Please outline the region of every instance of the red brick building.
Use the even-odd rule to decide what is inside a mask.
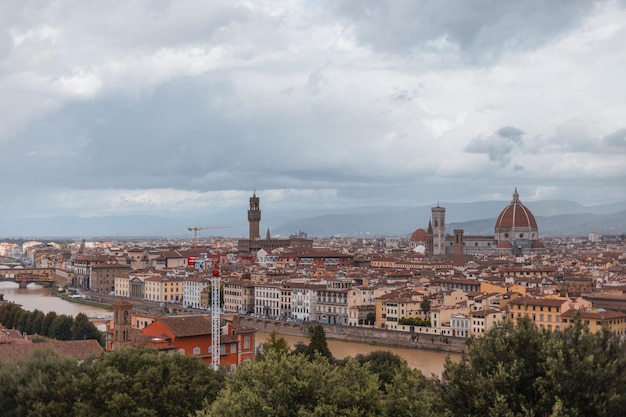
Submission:
[[[202,359],[206,364],[210,364],[212,359],[212,328],[211,317],[206,315],[162,317],[143,329],[142,334],[148,345],[155,348],[160,352],[170,354],[176,353],[196,356]],[[227,321],[222,323],[222,332],[220,336],[220,362],[227,370],[231,370],[240,364],[255,360],[255,329],[242,328],[231,322]]]

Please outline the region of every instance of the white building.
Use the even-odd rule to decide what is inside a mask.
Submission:
[[[203,290],[211,286],[210,278],[207,276],[192,276],[184,279],[183,284],[183,298],[182,302],[185,307],[194,308],[201,308],[201,294]]]

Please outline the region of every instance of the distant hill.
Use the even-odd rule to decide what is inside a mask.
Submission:
[[[228,229],[201,231],[199,236],[247,236],[248,228],[246,213],[230,211],[210,218],[158,216],[154,215],[126,215],[85,218],[81,217],[65,217],[6,219],[0,220],[0,237],[92,237],[105,236],[110,238],[139,236],[180,238],[192,236],[186,227],[206,225],[228,225]],[[349,235],[361,235],[365,234],[395,236],[408,235],[418,228],[427,228],[431,210],[429,205],[417,207],[396,207],[388,206],[366,207],[308,212],[305,216],[299,217],[300,212],[264,212],[260,230],[263,236],[269,227],[272,236],[285,236],[302,230],[312,236]],[[585,207],[575,202],[562,200],[547,200],[525,203],[537,218],[540,235],[585,235],[589,233],[612,234],[626,233],[626,202]],[[446,210],[446,227],[450,232],[455,228],[463,228],[466,234],[492,235],[496,218],[509,201],[484,201],[467,203],[440,203]]]
[[[420,207],[370,213],[332,214],[294,220],[286,223],[272,230],[273,234],[287,235],[299,230],[303,230],[314,236],[374,234],[372,235],[407,235],[419,228],[427,229],[431,211],[431,206]],[[526,204],[536,217],[539,227],[539,231],[541,236],[564,235],[586,235],[592,232],[603,234],[615,234],[626,233],[626,204],[586,207],[574,202],[562,200],[532,202]],[[441,204],[446,210],[446,228],[450,231],[456,228],[463,228],[466,234],[493,235],[496,218],[509,202],[486,202]],[[609,212],[617,206],[622,210],[617,212]]]

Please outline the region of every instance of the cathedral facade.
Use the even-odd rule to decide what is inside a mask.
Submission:
[[[428,230],[418,229],[410,236],[410,246],[415,250],[430,256],[453,255],[504,254],[512,254],[517,256],[527,253],[544,251],[545,247],[539,238],[538,226],[535,218],[531,211],[521,203],[517,189],[514,190],[512,201],[502,211],[496,221],[494,228],[494,236],[466,235],[463,229],[455,229],[452,234],[445,234],[445,208],[438,206],[432,207]]]

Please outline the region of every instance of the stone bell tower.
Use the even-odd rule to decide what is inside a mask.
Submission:
[[[132,343],[131,330],[132,332],[131,317],[133,305],[126,301],[119,301],[112,305],[114,314],[113,323],[113,334],[112,334],[110,350],[118,349],[123,347],[128,346]]]
[[[253,195],[250,199],[250,209],[248,210],[249,232],[249,240],[255,240],[260,239],[260,222],[261,218],[260,201],[259,197],[257,197],[255,191]]]

